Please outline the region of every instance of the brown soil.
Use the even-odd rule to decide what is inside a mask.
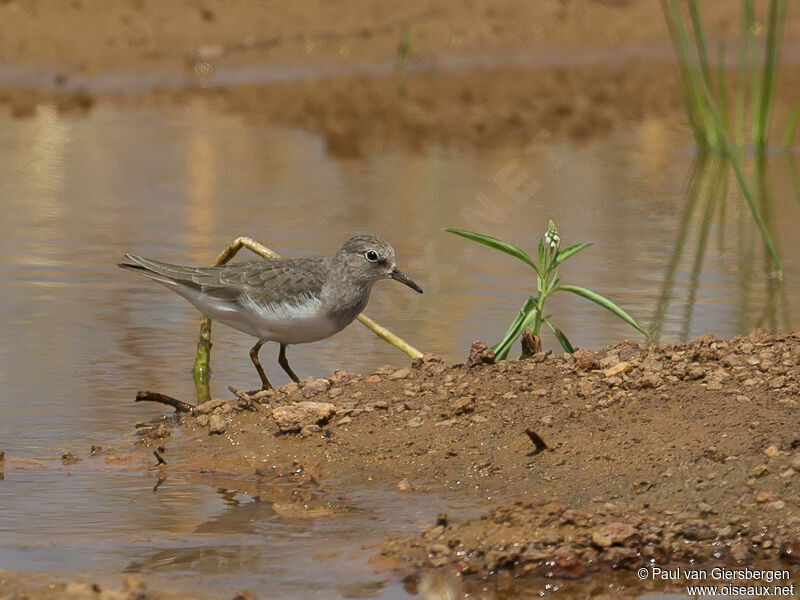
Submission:
[[[490,506],[484,518],[460,523],[442,516],[418,535],[405,538],[388,536],[379,553],[414,567],[445,566],[482,577],[499,570],[573,577],[604,566],[633,567],[645,560],[747,563],[754,561],[800,561],[800,434],[796,427],[800,405],[800,335],[770,336],[759,330],[747,337],[725,341],[706,336],[689,343],[646,348],[627,341],[595,353],[580,351],[573,355],[556,356],[540,353],[530,359],[466,368],[463,364],[447,365],[431,355],[404,369],[382,368],[368,377],[339,371],[330,379],[316,379],[229,401],[213,400],[190,413],[172,416],[139,429],[139,452],[162,446],[169,463],[164,469],[240,478],[240,488],[258,494],[278,477],[295,477],[299,486],[315,481],[343,489],[370,481],[397,485],[400,490],[424,489],[452,494],[466,502]],[[537,452],[532,439],[538,435],[548,447]],[[112,452],[105,460],[119,460]]]
[[[86,111],[99,101],[178,104],[202,98],[225,110],[277,123],[305,128],[323,135],[332,154],[348,157],[393,144],[414,148],[433,142],[466,147],[523,146],[533,140],[555,136],[585,137],[600,134],[625,121],[670,116],[680,109],[681,96],[667,33],[657,0],[638,2],[599,0],[479,3],[451,0],[435,3],[425,0],[390,5],[376,0],[357,0],[345,9],[320,0],[310,3],[231,3],[218,0],[178,3],[112,0],[77,0],[68,5],[27,0],[0,1],[0,20],[5,26],[0,41],[0,58],[20,72],[0,77],[0,102],[16,116],[32,115],[40,103],[51,103],[66,111]],[[712,39],[729,39],[736,36],[739,18],[727,0],[703,2],[703,15]],[[412,27],[415,33],[405,77],[395,72],[396,50]],[[787,44],[800,38],[800,11],[790,11],[786,29]],[[231,83],[224,75],[255,66],[262,73]],[[784,69],[780,79],[782,89],[795,90],[798,83],[794,70]],[[104,92],[110,76],[120,76],[113,93]],[[264,76],[273,83],[252,83]]]

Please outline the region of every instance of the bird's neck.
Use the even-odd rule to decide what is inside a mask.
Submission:
[[[374,281],[359,281],[343,262],[332,260],[327,280],[322,289],[321,296],[325,312],[338,321],[350,323],[366,307]]]

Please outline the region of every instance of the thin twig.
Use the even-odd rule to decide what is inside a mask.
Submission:
[[[135,401],[139,402],[143,401],[154,402],[170,406],[174,408],[176,412],[183,413],[191,412],[193,410],[194,406],[190,404],[158,392],[145,391],[141,391],[137,393]]]

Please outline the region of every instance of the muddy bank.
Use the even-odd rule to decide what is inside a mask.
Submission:
[[[594,353],[585,351],[559,356],[541,353],[530,359],[466,368],[463,364],[447,365],[431,355],[404,369],[385,368],[365,377],[341,371],[329,379],[317,379],[231,400],[220,399],[139,429],[138,452],[150,453],[159,446],[168,462],[161,469],[230,475],[249,487],[292,472],[343,489],[357,482],[389,483],[410,494],[419,489],[445,492],[488,509],[483,518],[456,522],[444,515],[417,535],[399,538],[390,535],[379,550],[381,556],[415,566],[449,566],[464,574],[486,575],[500,570],[574,577],[600,567],[635,567],[643,561],[748,564],[754,561],[797,563],[800,552],[800,434],[796,427],[800,405],[800,335],[770,336],[758,330],[749,336],[725,341],[707,335],[690,343],[645,348],[627,341]],[[532,432],[548,446],[537,450]]]
[[[416,148],[431,143],[468,148],[523,147],[531,141],[559,137],[584,138],[602,134],[627,121],[680,115],[681,91],[669,39],[658,2],[617,2],[585,1],[526,3],[512,0],[499,4],[449,2],[432,4],[424,0],[396,6],[361,0],[345,11],[320,3],[301,7],[209,2],[187,5],[113,1],[102,5],[85,0],[65,6],[14,0],[0,4],[0,20],[8,25],[0,47],[7,69],[0,69],[0,103],[13,117],[33,116],[39,105],[52,104],[65,113],[84,112],[100,102],[146,105],[202,101],[246,117],[306,129],[322,136],[331,154],[347,158],[388,147]],[[703,3],[703,13],[711,39],[731,41],[738,30],[737,14],[726,1]],[[789,111],[797,84],[795,70],[783,69],[779,82],[779,111]],[[800,38],[800,12],[790,11],[785,35],[788,46]],[[402,69],[397,68],[398,46],[407,45]]]
[[[282,519],[333,519],[347,512],[347,488],[386,485],[415,503],[418,492],[438,493],[479,517],[442,514],[412,536],[387,532],[382,544],[365,549],[377,570],[392,570],[406,579],[409,591],[432,588],[467,590],[482,581],[500,594],[551,589],[550,578],[574,597],[589,596],[592,588],[564,582],[592,574],[591,581],[637,590],[678,590],[676,582],[637,581],[634,569],[646,563],[796,569],[800,555],[800,435],[796,426],[800,404],[800,334],[770,336],[762,330],[729,341],[705,336],[689,343],[645,348],[627,340],[597,352],[579,351],[573,355],[538,354],[529,359],[468,367],[427,356],[404,368],[385,367],[365,376],[341,371],[326,379],[312,379],[265,392],[232,394],[179,414],[166,407],[164,417],[137,426],[136,436],[104,448],[73,448],[61,458],[65,471],[84,469],[151,471],[155,492],[174,481],[208,482],[268,503]],[[35,463],[6,455],[4,470],[37,468]],[[28,590],[18,574],[11,579]]]

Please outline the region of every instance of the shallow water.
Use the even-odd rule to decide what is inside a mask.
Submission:
[[[596,245],[565,264],[563,281],[587,286],[612,298],[648,327],[654,322],[676,244],[694,153],[689,132],[669,122],[650,121],[621,128],[607,137],[587,142],[534,143],[521,150],[468,154],[434,147],[417,154],[399,152],[346,161],[329,156],[321,140],[306,132],[265,125],[194,104],[188,107],[121,109],[102,105],[85,116],[62,116],[45,107],[26,120],[4,120],[0,129],[0,189],[4,212],[0,225],[0,447],[10,456],[58,457],[64,449],[85,454],[90,444],[130,431],[133,423],[164,411],[132,403],[137,390],[151,389],[191,401],[194,392],[190,376],[199,318],[192,307],[160,286],[114,267],[127,251],[179,263],[207,264],[236,235],[250,235],[288,257],[332,252],[353,233],[372,232],[393,243],[400,266],[426,290],[422,297],[391,281],[376,285],[367,313],[421,349],[461,361],[473,340],[497,341],[534,283],[523,264],[440,231],[449,225],[494,234],[532,252],[550,217],[558,223],[564,244],[590,240]],[[110,569],[143,560],[142,572],[158,572],[143,548],[192,548],[203,543],[168,513],[186,511],[192,527],[227,510],[207,486],[181,486],[151,494],[152,482],[121,475],[73,476],[52,472],[7,473],[2,483],[0,567],[61,571],[84,569],[79,556],[52,550],[77,541],[81,534],[36,529],[74,504],[75,514],[92,515],[90,536],[81,539],[89,556],[140,530],[139,510],[149,506],[158,543],[128,543],[104,555]],[[765,323],[789,330],[800,303],[800,240],[795,231],[800,209],[793,180],[796,157],[780,154],[769,160],[772,224],[787,272],[784,287],[771,294],[765,278],[760,243],[741,199],[732,193],[723,215],[711,222],[702,268],[693,276],[701,210],[694,215],[663,314],[661,340],[673,341],[706,333],[729,337]],[[326,376],[339,367],[364,372],[386,363],[403,365],[408,359],[356,323],[331,340],[290,348],[290,359],[299,376]],[[580,298],[556,298],[550,307],[555,321],[576,346],[598,348],[627,336],[644,342],[631,328]],[[247,355],[252,339],[222,327],[214,327],[212,391],[227,396],[226,386],[255,387],[258,381]],[[269,345],[262,350],[262,360],[275,383],[285,383]],[[45,491],[53,501],[50,518],[26,500]],[[184,573],[208,572],[207,562],[186,560]],[[248,553],[247,535],[235,544],[235,562]],[[15,546],[23,535],[33,547],[23,552]],[[93,526],[117,520],[110,529]]]
[[[316,501],[325,516],[317,519],[296,518],[276,510],[272,503],[221,487],[169,479],[153,491],[156,474],[103,473],[81,470],[78,465],[69,475],[60,470],[8,471],[3,482],[3,502],[0,506],[0,569],[65,573],[87,573],[101,580],[110,573],[146,574],[167,586],[228,597],[236,589],[249,589],[264,598],[340,598],[361,590],[372,589],[371,598],[407,598],[401,584],[388,575],[376,574],[368,567],[362,545],[378,543],[388,529],[416,531],[440,512],[465,513],[460,507],[429,494],[419,494],[411,504],[407,495],[385,489],[350,490],[346,493],[318,492]],[[314,497],[307,502],[315,509]]]

